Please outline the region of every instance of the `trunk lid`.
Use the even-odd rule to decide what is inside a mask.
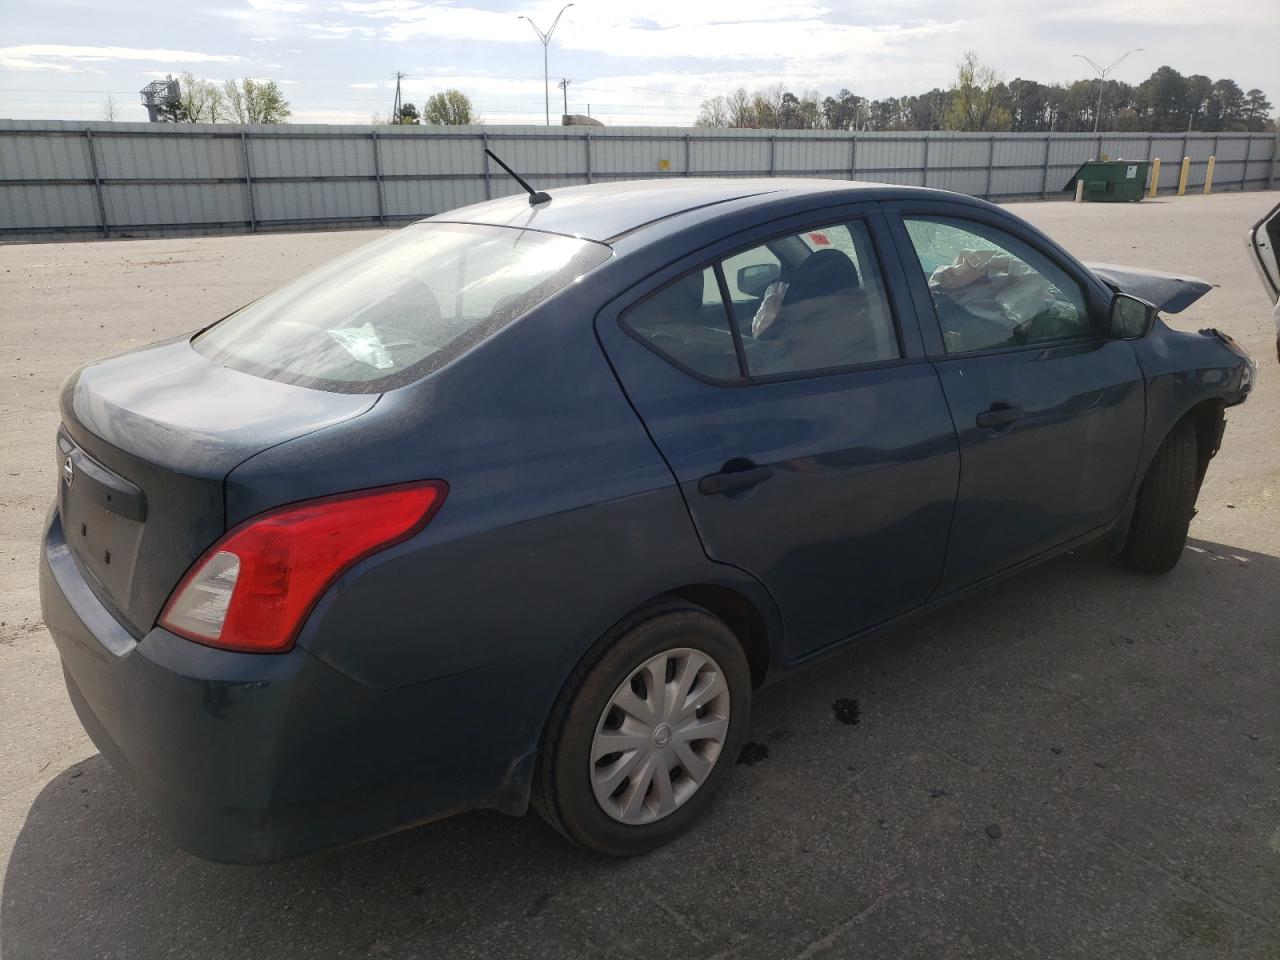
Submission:
[[[272,446],[362,414],[375,404],[377,395],[332,393],[284,384],[228,369],[197,354],[185,339],[88,365],[72,376],[63,387],[60,400],[62,425],[57,437],[58,501],[66,540],[91,588],[136,637],[151,629],[168,595],[186,570],[225,529],[224,479],[232,469],[253,455]]]
[[[1146,301],[1165,313],[1178,313],[1197,301],[1213,288],[1213,284],[1197,278],[1181,275],[1112,264],[1086,263],[1086,267],[1116,292],[1121,292]]]

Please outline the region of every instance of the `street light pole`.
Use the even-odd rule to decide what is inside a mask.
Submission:
[[[544,85],[545,119],[546,125],[549,126],[549,82],[548,59],[548,45],[562,15],[568,8],[575,5],[568,2],[559,12],[548,30],[544,32],[527,16],[519,15],[517,19],[522,19],[528,22],[544,46]]]
[[[1094,134],[1099,131],[1100,118],[1105,81],[1108,75],[1124,60],[1133,53],[1142,52],[1144,48],[1136,48],[1125,53],[1110,65],[1104,68],[1088,57],[1080,54],[1073,54],[1073,58],[1079,58],[1088,63],[1099,74],[1099,85],[1097,106],[1095,112],[1095,119]]]

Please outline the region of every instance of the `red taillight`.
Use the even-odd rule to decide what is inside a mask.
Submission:
[[[441,506],[449,490],[443,481],[426,481],[306,501],[270,511],[240,524],[212,546],[184,577],[168,601],[158,623],[166,629],[197,642],[226,649],[253,652],[282,652],[290,649],[304,620],[321,595],[345,570],[374,553],[411,537],[426,525]]]

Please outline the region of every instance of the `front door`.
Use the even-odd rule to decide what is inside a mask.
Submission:
[[[676,264],[599,316],[597,330],[622,384],[675,475],[709,557],[747,570],[768,587],[781,611],[788,659],[794,660],[925,602],[940,581],[958,476],[955,434],[938,378],[923,355],[900,264],[877,253],[885,223],[875,207],[862,205],[844,210],[839,219],[792,226],[784,233],[759,230]],[[907,304],[905,319],[893,304]]]
[[[905,212],[900,247],[918,285],[937,317],[935,364],[960,438],[961,478],[941,593],[964,587],[1109,524],[1120,515],[1133,489],[1144,430],[1146,388],[1130,343],[1107,339],[1089,282],[1036,246],[1033,239],[995,221]]]
[[[1251,257],[1257,268],[1267,294],[1273,305],[1277,354],[1280,360],[1280,203],[1249,229],[1248,240]]]

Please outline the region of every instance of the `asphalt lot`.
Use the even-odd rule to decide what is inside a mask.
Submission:
[[[1221,286],[1172,323],[1183,330],[1215,325],[1235,335],[1261,362],[1260,384],[1248,404],[1230,412],[1224,448],[1210,470],[1183,563],[1167,578],[1137,577],[1092,550],[1065,557],[848,652],[757,695],[751,736],[769,750],[763,762],[737,768],[712,817],[684,840],[638,861],[603,861],[569,847],[539,821],[476,813],[343,850],[258,868],[204,863],[169,846],[146,809],[85,738],[66,698],[54,649],[40,621],[35,572],[40,521],[56,481],[52,455],[57,385],[80,363],[201,326],[312,265],[374,237],[371,232],[0,246],[0,957],[274,957],[883,957],[1280,958],[1280,390],[1267,301],[1244,255],[1243,230],[1280,198],[1280,192],[1145,201],[1139,205],[1020,204],[1014,208],[1084,258],[1191,272]],[[839,723],[830,705],[840,697],[859,701],[858,723]]]

